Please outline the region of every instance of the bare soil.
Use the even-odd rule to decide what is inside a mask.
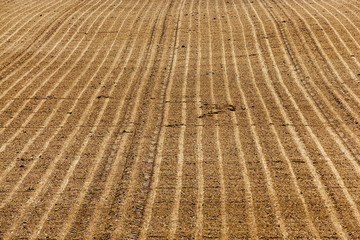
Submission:
[[[210,0],[74,0],[14,1],[0,0],[0,239],[283,239],[359,239],[360,232],[360,2],[356,0]]]

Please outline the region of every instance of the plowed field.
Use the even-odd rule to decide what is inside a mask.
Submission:
[[[360,0],[64,0],[0,0],[0,239],[275,239],[360,239]]]

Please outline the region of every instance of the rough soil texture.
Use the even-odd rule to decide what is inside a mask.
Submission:
[[[355,0],[66,0],[0,0],[0,239],[275,239],[360,239],[360,2]]]

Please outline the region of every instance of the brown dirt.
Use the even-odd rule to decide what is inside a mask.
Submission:
[[[143,0],[82,0],[0,1],[0,239],[238,239],[261,238],[316,239],[329,238],[352,239],[360,238],[360,69],[360,3],[355,0]]]

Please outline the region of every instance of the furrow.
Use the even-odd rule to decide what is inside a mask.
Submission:
[[[179,5],[176,12],[177,18],[174,32],[173,41],[173,51],[170,56],[168,68],[168,83],[166,84],[166,88],[164,88],[164,108],[163,117],[161,117],[161,122],[159,132],[159,136],[157,141],[156,152],[154,163],[152,179],[151,183],[150,190],[147,201],[144,211],[143,223],[142,228],[140,232],[139,239],[146,239],[148,236],[148,231],[150,227],[150,222],[152,218],[154,204],[160,179],[161,172],[160,172],[162,161],[165,136],[167,128],[163,126],[168,124],[168,120],[171,97],[170,93],[172,89],[174,74],[174,70],[176,66],[177,62],[179,44],[179,30],[181,23],[182,16],[181,12],[184,6],[185,0],[183,0]]]
[[[48,37],[52,34],[51,29],[56,28],[56,24],[59,24],[59,19],[68,12],[73,10],[74,6],[78,5],[80,3],[76,3],[70,6],[65,3],[56,8],[64,9],[57,14],[51,15],[51,17],[46,17],[45,21],[38,20],[38,24],[32,27],[26,26],[27,21],[21,26],[14,26],[15,30],[11,29],[12,34],[5,39],[3,44],[0,45],[0,49],[4,48],[6,50],[0,54],[1,63],[1,72],[10,64],[18,59],[25,52],[31,47],[36,45],[41,37],[42,36]],[[42,18],[42,14],[36,14],[27,22],[37,22],[34,18]],[[50,6],[45,9],[43,9],[44,15],[55,8],[56,11],[55,6]],[[23,29],[27,29],[25,33],[17,33]],[[16,40],[12,40],[16,35],[20,35]],[[56,1],[54,5],[60,4],[61,3]],[[9,42],[9,46],[3,46]]]
[[[66,97],[70,95],[72,90],[80,80],[81,78],[87,71],[96,58],[96,54],[92,55],[92,59],[75,80],[68,90],[63,93],[64,98],[58,101],[56,105],[51,112],[46,118],[43,123],[43,126],[47,126],[53,118],[57,113],[57,109],[59,108],[66,98]],[[34,142],[46,129],[45,127],[42,131],[37,131],[33,137],[28,141],[19,154],[20,159],[28,149]],[[21,126],[25,127],[29,124],[34,117],[36,112],[46,103],[46,98],[37,105],[35,110],[27,117],[25,121]],[[61,75],[63,76],[52,86],[52,90],[47,92],[49,97],[56,89],[56,87],[60,85],[61,81],[66,79],[73,69],[71,68],[64,74]],[[1,182],[3,181],[9,172],[13,169],[16,164],[16,161],[12,161],[1,174],[0,181]],[[1,149],[5,152],[6,146],[12,144],[10,139],[15,139],[22,132],[22,128],[20,127],[12,136],[7,139],[7,143],[3,144]],[[75,67],[77,62],[79,62],[82,57],[91,46],[91,41],[89,41],[85,49],[83,49],[81,54],[73,65]],[[23,104],[22,109],[26,108],[26,104],[30,102],[37,94],[37,92],[41,90],[41,85],[32,96]],[[66,59],[73,59],[73,55],[78,48],[79,48],[82,41],[79,41],[77,45]],[[57,133],[63,125],[64,127],[67,118],[71,116],[68,115],[56,131]],[[96,18],[92,25],[88,28],[90,28],[97,22],[98,18]],[[75,103],[81,99],[78,97],[73,105],[73,107],[77,104]],[[19,110],[14,116],[13,114],[13,120],[20,112]],[[0,131],[1,133],[7,129],[3,127]],[[59,67],[57,71],[60,71],[61,67]],[[54,72],[51,76],[55,76]],[[52,141],[49,138],[48,142]],[[66,60],[62,63],[65,64]],[[91,80],[87,83],[90,84]],[[4,126],[10,125],[9,123]],[[56,133],[52,136],[55,137]],[[91,17],[91,13],[90,15],[87,17]],[[45,145],[43,149],[46,149]],[[86,89],[84,87],[83,91]],[[97,31],[100,29],[99,27]]]
[[[40,94],[50,81],[55,79],[57,75],[62,71],[64,66],[69,63],[68,61],[76,61],[73,63],[73,67],[68,68],[66,72],[61,75],[60,80],[57,80],[47,91],[47,96],[52,96],[58,88],[63,82],[72,72],[77,65],[83,59],[91,45],[91,41],[88,41],[87,47],[82,50],[80,55],[73,57],[78,52],[76,52],[86,38],[85,35],[77,42],[77,44],[63,62],[57,67],[56,71],[54,71],[48,76],[46,81],[41,81],[40,85],[33,92],[20,106],[8,121],[1,125],[5,127],[11,126],[11,123],[18,119],[18,117],[30,103],[34,99]],[[5,112],[11,108],[11,104],[16,103],[16,99],[25,94],[26,90],[28,90],[33,82],[33,81],[29,81],[26,85],[21,88],[14,97],[13,101],[8,101],[6,105],[1,109],[0,114]],[[35,114],[43,105],[46,102],[46,98],[41,100],[41,103],[36,106],[32,113],[28,116],[26,121],[21,124],[20,128],[26,126],[32,119]],[[7,142],[3,143],[0,148],[0,152],[5,151],[6,147],[11,144],[14,139],[21,133],[21,129],[6,138]],[[34,81],[39,80],[42,74],[48,69],[45,68],[33,77]],[[83,69],[87,70],[92,61],[89,61],[87,66]],[[0,134],[4,132],[6,128],[0,129]],[[106,3],[104,2],[98,6],[98,9]],[[96,34],[95,33],[92,37],[93,40],[95,38]],[[75,80],[72,87],[75,86],[76,82]],[[70,92],[72,88],[68,88],[68,92]],[[88,18],[85,20],[89,19],[91,15],[88,15]],[[101,28],[97,28],[97,31]],[[91,29],[92,24],[89,28]],[[16,83],[15,86],[19,83]],[[85,23],[86,21],[82,22]]]
[[[127,133],[126,136],[119,136],[115,141],[118,146],[116,151],[112,152],[110,156],[114,155],[113,158],[115,158],[114,166],[120,166],[120,169],[114,167],[110,171],[105,182],[105,188],[101,195],[100,200],[95,206],[95,213],[93,214],[94,218],[92,219],[88,228],[90,232],[89,237],[90,239],[95,233],[96,229],[102,229],[106,226],[107,222],[103,223],[99,222],[102,216],[107,217],[105,214],[104,209],[111,202],[110,194],[114,187],[114,183],[117,179],[119,174],[124,167],[124,160],[122,155],[125,155],[127,151],[125,149],[129,144],[128,140],[134,141],[133,139],[129,139]],[[136,101],[134,101],[134,105],[131,113],[127,122],[134,123],[138,121],[143,122],[146,120],[139,120],[138,112],[142,112],[143,114],[141,118],[148,114],[143,111],[139,109],[140,105],[140,100],[143,94],[148,95],[148,93],[144,93],[144,89],[148,89],[149,92],[151,88],[144,85],[149,84],[145,81],[141,81],[137,92],[136,93]],[[161,14],[157,14],[153,16],[158,16],[153,26],[154,26],[151,33],[151,42],[147,45],[151,47],[146,51],[146,58],[149,58],[148,63],[149,64],[153,63],[156,57],[157,53],[154,47],[157,38],[159,38],[159,32],[156,32],[155,30],[159,23],[159,17],[162,13],[166,7],[163,7],[159,10]],[[129,132],[139,133],[143,131],[139,128],[134,128],[134,124],[124,127]],[[145,71],[145,78],[148,77],[152,70],[152,66],[148,65]],[[113,235],[112,231],[108,233],[106,230],[104,234]],[[116,229],[112,229],[115,230],[115,237],[120,232],[116,233]],[[123,223],[123,218],[118,221]],[[100,211],[104,212],[103,214]]]
[[[338,0],[338,2],[340,2],[344,5],[349,5],[349,7],[353,8],[354,10],[358,9],[356,10],[360,10],[359,2],[355,0],[345,1],[347,0],[343,1],[345,0]]]
[[[25,8],[26,8],[26,6],[30,5],[30,2],[26,1],[21,1],[21,3],[11,2],[13,3],[9,4],[1,3],[1,8],[3,11],[2,13],[1,11],[0,19],[4,19],[5,16],[10,15],[15,12],[16,12],[20,9],[21,10]],[[37,5],[36,3],[35,6]]]
[[[228,239],[228,224],[226,208],[227,195],[225,187],[224,164],[223,153],[220,141],[220,130],[218,125],[215,126],[216,137],[215,142],[216,140],[217,158],[219,172],[220,184],[220,201],[221,233],[221,239]],[[215,72],[214,71],[214,58],[212,53],[214,52],[213,43],[214,35],[211,31],[212,27],[210,22],[211,16],[209,9],[209,3],[210,2],[206,1],[206,9],[208,16],[207,20],[208,34],[208,38],[209,42],[208,46],[209,56],[209,69],[211,73]],[[216,99],[214,92],[214,79],[212,74],[210,74],[210,92],[211,104],[213,105],[217,104],[219,100]],[[219,17],[217,13],[218,9],[217,2],[213,9],[216,9],[216,14],[215,16]],[[219,118],[217,114],[215,116],[215,121],[219,123]],[[222,32],[222,30],[220,27],[219,31]]]
[[[89,0],[35,0],[0,0],[0,239],[211,239],[320,239],[324,238],[355,239],[360,233],[360,130],[359,61],[360,41],[360,6],[357,0],[180,0]]]
[[[300,88],[309,101],[313,103],[311,104],[316,107],[315,111],[328,131],[337,141],[340,146],[345,152],[347,156],[350,160],[357,173],[359,168],[357,161],[357,147],[352,146],[352,145],[344,136],[350,135],[352,140],[356,142],[356,145],[360,145],[357,135],[353,132],[354,130],[350,128],[345,124],[343,123],[344,119],[342,119],[328,100],[318,87],[317,85],[307,81],[305,77],[311,75],[307,67],[302,60],[300,65],[295,56],[301,56],[300,52],[295,47],[293,52],[286,35],[286,34],[280,25],[279,21],[276,16],[272,12],[272,16],[277,23],[278,28],[281,34],[286,47],[286,50],[291,58],[292,63],[293,61],[293,66],[301,66],[301,68],[295,67],[298,74],[301,78],[301,83],[303,83],[298,86],[304,85],[305,87]],[[332,89],[333,97],[338,99],[343,100],[343,96],[334,89]],[[320,72],[320,76],[323,81],[327,83],[327,80],[323,76],[325,75],[323,71],[317,66]],[[340,123],[341,129],[339,127],[339,123],[335,123],[334,117],[336,117]],[[309,86],[311,84],[311,87],[315,89],[316,95]],[[317,98],[316,94],[321,96],[321,101]],[[324,101],[326,105],[329,109],[324,109]],[[309,48],[304,44],[309,53],[311,52]],[[328,125],[331,125],[333,129],[329,129]],[[314,100],[310,100],[309,94]],[[328,84],[329,90],[332,86]],[[291,45],[296,46],[296,44],[294,43]],[[308,94],[305,94],[307,90]],[[346,130],[346,133],[342,132]]]
[[[271,130],[275,137],[278,145],[280,149],[282,155],[285,159],[291,175],[291,179],[295,187],[296,193],[298,198],[300,198],[305,214],[308,228],[313,236],[320,238],[319,234],[312,221],[308,206],[303,195],[298,183],[296,175],[291,162],[287,153],[286,152],[281,140],[273,124],[269,124],[271,125]],[[262,98],[260,92],[254,80],[255,76],[249,56],[250,54],[246,43],[246,39],[244,31],[244,27],[242,24],[242,39],[244,43],[247,62],[247,66],[251,74],[251,78],[257,94],[265,110],[266,114],[267,122],[271,123],[272,122],[269,110],[266,106],[263,96]],[[245,109],[250,109],[246,95],[241,85],[240,76],[240,71],[235,57],[236,55],[234,48],[234,38],[232,25],[230,23],[231,33],[231,47],[232,57],[233,63],[235,67],[237,87],[241,96],[241,98],[245,105]],[[249,121],[253,122],[250,110],[248,113]],[[227,14],[227,20],[231,23],[231,20]],[[225,8],[228,13],[228,10],[225,3]],[[254,125],[253,123],[250,125]]]
[[[334,66],[333,62],[325,51],[323,46],[319,41],[319,40],[315,34],[311,31],[311,28],[305,19],[290,5],[286,2],[283,2],[287,7],[293,11],[300,20],[306,27],[308,32],[311,37],[315,42],[317,46],[317,48],[325,59],[328,65],[330,66],[341,86],[343,86],[348,93],[349,91],[349,93],[353,100],[357,103],[357,107],[359,106],[360,102],[358,95],[352,90],[352,88],[347,85],[347,80],[340,76],[340,74],[336,68]],[[351,73],[352,80],[355,80],[356,78],[354,73],[344,61],[344,60],[335,47],[333,43],[329,38],[329,37],[326,32],[324,34],[327,40],[330,44],[332,48],[335,52],[337,56],[341,61],[342,62],[344,67]]]
[[[316,184],[320,194],[328,209],[334,227],[341,238],[346,238],[347,235],[343,228],[341,223],[337,215],[334,204],[328,194],[326,190],[321,182],[321,179],[308,155],[306,148],[304,144],[300,139],[300,138],[295,130],[293,126],[289,128],[294,140],[297,144],[299,148],[301,155],[305,159],[311,173]],[[282,104],[280,98],[277,94],[274,88],[268,75],[269,71],[267,65],[264,64],[266,61],[261,53],[260,43],[255,31],[253,29],[253,37],[256,41],[256,46],[260,62],[263,63],[262,71],[265,78],[267,87],[270,91],[278,106],[282,115],[286,122],[291,123],[291,121]],[[282,78],[278,68],[276,67],[276,63],[274,59],[274,55],[269,47],[267,40],[266,44],[270,53],[271,60],[276,71],[278,80],[282,82]],[[296,106],[297,111],[300,116],[303,123],[307,122],[302,115],[300,109],[298,108],[296,103],[288,92],[285,90],[293,105]],[[321,145],[317,142],[314,143],[321,149],[322,149]],[[248,12],[247,17],[249,21],[252,21]],[[309,130],[310,134],[312,133],[311,129],[308,127],[305,129]],[[317,139],[315,135],[312,134],[313,139]],[[322,154],[327,155],[323,151]],[[303,124],[306,126],[308,124]],[[331,164],[329,160],[328,163]]]
[[[39,69],[45,64],[49,66],[42,69],[41,74],[56,61],[72,42],[73,38],[79,34],[78,30],[73,32],[73,35],[67,39],[69,31],[74,30],[74,26],[78,26],[77,29],[80,29],[86,22],[87,17],[83,21],[80,19],[93,9],[89,6],[94,0],[84,4],[80,3],[80,7],[67,16],[65,20],[60,22],[60,26],[53,26],[54,31],[49,37],[45,35],[44,37],[44,41],[40,46],[36,46],[34,51],[29,51],[29,49],[18,56],[18,60],[11,62],[2,72],[1,85],[6,86],[6,90],[1,93],[0,98],[4,98],[15,87],[20,84],[21,81],[26,81],[24,78]],[[65,33],[60,37],[56,35],[63,29],[64,26],[66,29]],[[81,13],[82,10],[83,12],[75,22],[72,18],[75,18],[77,13]],[[30,80],[25,84],[24,88],[33,82]],[[71,25],[65,25],[69,22],[73,21]],[[46,55],[41,53],[46,49]],[[51,43],[52,39],[56,41],[55,43]],[[50,44],[54,44],[48,50]],[[56,48],[61,48],[61,50],[56,50]],[[5,85],[10,83],[10,87]],[[47,57],[51,60],[46,61]],[[30,79],[34,79],[34,77],[29,77]],[[23,69],[24,73],[20,74]],[[57,36],[60,40],[56,40]],[[13,66],[17,66],[15,70]],[[8,73],[4,71],[8,69]],[[29,69],[26,71],[26,67]],[[77,23],[81,22],[81,24]]]
[[[340,131],[340,137],[336,131],[339,129],[334,128],[334,130],[330,128],[328,122],[326,118],[321,112],[321,108],[318,108],[318,104],[312,100],[308,94],[307,94],[305,89],[301,87],[300,81],[298,77],[296,77],[297,83],[303,94],[310,103],[315,112],[323,124],[325,128],[338,145],[341,150],[344,151],[346,157],[352,165],[352,166],[358,176],[359,170],[359,166],[354,156],[351,152],[352,147],[350,147],[350,151],[348,150],[349,146],[345,140],[345,146],[343,143],[345,139],[341,137],[342,136]],[[339,173],[334,164],[327,155],[322,147],[320,147],[321,152],[326,156],[326,160],[337,179],[350,205],[354,215],[359,223],[359,212],[357,206],[347,188]],[[296,71],[297,71],[300,77],[304,75],[298,67]],[[288,48],[290,51],[290,56],[294,56],[293,52]],[[285,45],[289,45],[285,41]],[[286,52],[283,48],[284,54]],[[295,70],[297,67],[292,68]],[[288,57],[288,63],[290,61]],[[318,142],[318,140],[315,141]]]
[[[354,3],[350,6],[347,5],[348,2],[346,1],[347,2],[342,1],[342,2],[331,0],[329,1],[333,3],[331,4],[327,2],[326,4],[332,8],[338,10],[338,9],[347,8],[342,10],[347,14],[342,13],[344,12],[339,11],[339,13],[347,19],[347,21],[349,21],[356,31],[360,33],[360,31],[359,27],[356,26],[355,18],[358,19],[360,19],[358,16],[358,14],[353,10]],[[351,19],[352,18],[354,19]]]
[[[317,90],[317,94],[321,95],[323,100],[333,114],[334,115],[329,114],[324,108],[324,104],[318,101],[317,105],[333,127],[339,136],[351,136],[352,140],[355,141],[357,146],[359,146],[358,136],[354,133],[354,129],[351,129],[345,122],[348,118],[356,129],[357,127],[357,120],[352,116],[357,116],[358,114],[352,110],[345,99],[346,98],[346,93],[340,90],[340,93],[335,87],[334,89],[326,76],[326,72],[321,65],[316,59],[316,57],[306,42],[306,38],[301,34],[297,34],[302,41],[302,45],[307,52],[310,60],[307,61],[311,63],[311,67],[315,65],[319,73],[318,76],[322,81],[319,83],[324,84],[328,87],[324,90],[321,90],[321,85],[317,84],[312,81],[307,81],[305,77],[303,77],[301,81],[305,86],[312,98],[316,97],[315,93],[311,91],[310,86]],[[344,137],[342,137],[345,145],[351,145],[348,148],[356,159],[359,154],[358,153],[357,147],[353,147]],[[337,113],[333,103],[329,102],[336,99],[336,105],[345,113],[342,113],[343,117],[342,117]],[[297,72],[301,72],[300,65],[296,63],[296,60],[293,61]],[[302,67],[302,69],[308,68],[307,72],[305,76],[309,76],[312,75],[308,72],[311,71],[308,67]],[[341,125],[346,132],[346,134],[339,129],[339,124]],[[293,60],[295,57],[295,54],[291,52],[289,54]],[[339,123],[338,124],[333,118],[335,115],[338,119]],[[286,46],[289,50],[288,42],[284,40]],[[300,56],[301,55],[299,51],[295,52]],[[331,95],[327,98],[325,94]],[[284,31],[281,35],[285,36]],[[294,44],[296,50],[297,44]],[[296,27],[298,32],[300,30]],[[304,75],[303,72],[299,74]],[[329,101],[327,99],[330,97]]]
[[[36,14],[42,9],[40,8],[47,5],[50,6],[55,5],[54,2],[56,1],[51,1],[51,0],[46,3],[40,1],[35,4],[31,4],[31,2],[29,1],[23,1],[24,5],[17,7],[19,8],[14,8],[10,9],[13,11],[8,12],[7,16],[2,16],[0,17],[1,21],[5,22],[7,24],[2,25],[0,29],[1,34],[0,37],[0,42],[3,38],[7,37],[7,38],[13,35],[8,35],[15,32],[10,30],[19,29],[17,26],[21,23],[25,23],[21,26],[23,26],[31,21],[26,21],[29,17],[35,14],[38,16],[40,15]],[[32,5],[29,8],[28,5]]]
[[[18,19],[19,15],[23,15],[28,12],[38,8],[43,2],[41,2],[39,1],[38,3],[34,4],[29,1],[22,1],[22,4],[15,7],[14,6],[9,4],[8,7],[10,8],[6,11],[1,7],[4,11],[2,15],[0,16],[1,22],[5,22],[4,23],[0,29],[1,34],[0,37],[6,33],[6,29],[10,27],[11,27],[11,23],[13,19]],[[31,5],[31,7],[28,6]]]
[[[170,218],[169,235],[168,239],[176,239],[176,234],[179,223],[179,210],[180,208],[183,183],[182,178],[183,180],[184,169],[183,171],[185,158],[184,153],[185,136],[187,121],[187,99],[186,97],[188,85],[189,71],[190,54],[191,46],[191,32],[187,36],[185,59],[185,69],[183,77],[183,82],[181,90],[181,99],[182,103],[181,108],[181,119],[180,123],[181,127],[179,138],[178,147],[179,145],[178,152],[177,161],[178,161],[176,169],[177,173],[176,180],[176,185],[173,208],[172,209]],[[193,10],[194,4],[194,0],[191,0],[191,5],[189,10],[190,14],[190,20],[189,29],[192,30],[192,19],[191,14]],[[183,15],[186,11],[182,11],[179,15]],[[182,24],[181,23],[182,19],[180,17],[180,29]]]
[[[286,228],[281,212],[281,209],[277,195],[277,194],[274,188],[274,181],[272,177],[267,163],[265,157],[262,146],[261,146],[259,137],[256,131],[255,125],[252,117],[249,111],[247,116],[251,130],[252,138],[254,139],[257,151],[265,174],[265,178],[268,191],[270,195],[270,201],[275,213],[277,223],[280,228],[281,234],[283,238],[288,238],[288,234]],[[222,47],[223,51],[222,62],[224,65],[224,77],[227,85],[226,90],[227,99],[229,103],[233,103],[232,96],[231,98],[229,87],[229,80],[227,74],[227,64],[225,58],[225,54],[224,43],[225,39],[222,33]],[[232,115],[232,119],[234,126],[238,125],[238,121],[234,112],[230,115]],[[245,98],[242,99],[246,108],[249,109],[249,106]],[[240,86],[238,81],[238,86],[240,91],[240,95],[244,97],[244,93],[240,87]],[[242,149],[241,145],[239,148]],[[258,15],[256,16],[260,19]],[[239,136],[236,137],[239,138]]]
[[[203,137],[203,122],[202,118],[197,118],[196,137],[196,148],[197,184],[196,212],[195,233],[195,240],[202,239],[203,235],[203,227],[204,211],[203,207],[204,203],[204,190],[205,192],[204,183],[204,160],[203,143],[202,145]],[[196,67],[196,82],[195,86],[196,92],[195,97],[196,105],[195,103],[196,111],[198,116],[202,116],[203,112],[201,108],[202,103],[201,94],[201,69],[202,49],[201,44],[202,40],[201,21],[202,16],[201,5],[201,1],[199,1],[198,10],[198,20],[197,25],[198,29],[197,40],[196,48],[198,53]]]
[[[51,174],[51,173],[54,169],[56,162],[58,161],[62,154],[59,154],[57,160],[55,159],[54,163],[53,161],[52,163],[52,167],[48,168],[45,175],[42,176],[42,180],[44,180],[39,182],[47,182],[47,180],[46,180]],[[43,184],[41,187],[36,190],[32,197],[28,200],[26,205],[22,207],[23,211],[25,208],[23,207],[28,206],[33,202],[33,200],[37,198],[38,196],[38,195],[45,186]],[[8,201],[4,201],[2,204],[2,208],[3,208]],[[108,13],[108,17],[110,15],[111,11]],[[102,22],[104,22],[106,18],[107,17],[105,17]],[[72,136],[76,135],[75,134],[73,131]],[[16,193],[15,192],[14,190],[12,194]],[[65,144],[64,146],[68,145],[69,144]],[[21,215],[22,215],[25,213],[23,212]],[[9,197],[6,199],[10,199]],[[100,23],[99,28],[101,25]],[[85,119],[81,120],[84,121]],[[15,224],[14,222],[13,227]],[[96,18],[95,21],[96,23]]]
[[[84,183],[83,189],[80,193],[80,196],[74,199],[75,203],[73,207],[72,205],[71,211],[72,213],[67,217],[73,216],[77,213],[82,204],[82,201],[84,201],[85,194],[89,194],[89,192],[93,190],[87,188],[92,184],[94,176],[96,170],[99,170],[100,161],[103,157],[98,155],[102,154],[107,150],[106,147],[107,145],[112,146],[112,145],[116,146],[116,141],[115,144],[105,144],[100,148],[98,153],[94,157],[96,160],[93,167],[90,172],[88,177],[85,175],[86,179]],[[128,111],[123,109],[125,102],[132,98],[129,95],[129,90],[134,91],[133,89],[136,87],[137,83],[134,83],[134,79],[128,85],[127,83],[125,90],[124,89],[125,94],[118,98],[120,101],[120,106],[119,111],[117,111],[115,118],[113,121],[118,123],[122,113]],[[124,61],[123,66],[120,73],[116,74],[116,83],[110,85],[113,85],[110,92],[112,95],[116,88],[113,87],[118,87],[120,83],[118,81],[124,78],[124,72],[127,68],[127,66],[132,60],[130,57],[133,55],[132,50],[136,41],[140,39],[136,38],[132,46],[126,46],[125,48],[130,50],[127,57]],[[120,135],[119,131],[125,126],[121,125],[106,133],[104,141],[106,142],[110,141],[111,136],[115,132]],[[91,146],[92,146],[90,140],[91,135],[87,137],[87,141],[86,143],[87,147],[82,148],[80,153],[76,155],[79,162],[81,160],[85,157],[79,155],[86,155],[86,153],[82,153]],[[106,108],[109,103],[109,100],[105,100],[105,102],[100,113],[104,113],[104,111],[109,111],[110,106]],[[100,123],[106,119],[100,119],[101,115],[98,115],[95,121]],[[72,170],[77,172],[81,171],[75,164]],[[92,124],[92,129],[91,133],[97,129],[95,127],[100,125]],[[142,57],[137,59],[138,64],[135,65],[143,66],[141,64]],[[128,76],[125,76],[133,79],[135,71]],[[69,231],[70,223],[72,222],[68,222],[66,227]],[[118,61],[113,63],[113,67],[120,63]],[[128,122],[128,119],[121,119],[121,122]],[[126,106],[126,110],[130,108],[131,104],[127,104],[130,106]],[[61,200],[63,199],[57,199],[59,205]],[[75,219],[72,219],[68,221],[75,221]],[[132,125],[135,123],[131,122],[129,123]],[[65,188],[71,188],[69,185]],[[116,163],[115,167],[119,166]],[[129,132],[124,130],[127,134]],[[136,30],[139,31],[140,27]],[[137,18],[137,22],[140,18]],[[136,72],[140,70],[136,69]],[[97,94],[93,95],[97,97]],[[66,237],[64,234],[62,237]],[[119,106],[116,104],[117,108]],[[99,132],[101,129],[99,127]]]
[[[322,25],[318,19],[314,17],[313,18],[316,22],[324,31],[325,35],[327,39],[331,44],[334,49],[336,48],[337,49],[334,44],[338,42],[340,42],[343,48],[343,49],[339,49],[341,50],[346,49],[344,50],[347,50],[342,52],[347,52],[348,56],[351,56],[353,52],[349,47],[348,44],[349,41],[344,40],[345,33],[340,35],[336,28],[332,26],[336,24],[331,24],[327,18],[319,11],[315,8],[311,6],[313,4],[309,4],[305,1],[303,1],[303,3],[310,7],[310,8],[316,12],[316,15],[321,16],[321,18],[325,21],[326,25]],[[353,78],[355,79],[357,78],[355,73],[351,69],[349,63],[347,63],[342,55],[336,49],[336,52],[339,58],[341,58],[343,63],[347,70],[351,73]],[[357,41],[352,37],[352,35],[340,21],[335,17],[337,19],[339,24],[344,28],[346,32],[351,38],[356,45],[356,46],[359,50],[359,45]],[[328,26],[332,31],[335,35],[336,37],[335,41],[331,40],[329,35],[325,29],[324,26]],[[360,69],[360,64],[357,58],[350,58],[356,65],[356,69]],[[308,8],[302,7],[308,14],[310,14],[309,10],[306,9]],[[320,6],[315,2],[314,1],[315,5]],[[324,9],[323,7],[323,11],[327,11]]]
[[[313,1],[314,3],[315,4],[320,7],[337,20],[337,21],[343,28],[350,37],[358,49],[359,51],[360,47],[359,40],[355,39],[354,35],[350,32],[351,30],[347,27],[344,24],[344,23],[337,17],[339,13],[343,18],[345,18],[347,22],[349,22],[352,27],[360,34],[360,30],[347,16],[334,7],[328,3],[323,1],[319,1],[322,3],[320,4],[317,2]],[[330,12],[329,8],[333,9],[337,14],[334,14],[331,10]],[[324,7],[325,4],[328,7]]]
[[[114,191],[115,199],[107,199],[112,201],[110,210],[104,213],[109,213],[108,217],[110,217],[109,221],[101,225],[107,230],[104,234],[111,236],[116,239],[131,237],[137,237],[141,228],[142,219],[138,217],[143,211],[149,184],[151,173],[151,168],[153,161],[153,151],[158,138],[158,125],[161,120],[161,115],[157,115],[158,113],[153,111],[154,106],[159,105],[160,110],[163,105],[163,98],[160,102],[150,100],[159,95],[163,97],[166,81],[156,81],[154,87],[145,86],[145,102],[142,108],[137,110],[138,104],[130,115],[132,121],[141,123],[135,131],[137,133],[129,144],[131,146],[138,144],[138,147],[131,147],[129,151],[123,151],[121,148],[127,145],[127,140],[120,142],[120,149],[117,153],[116,159],[122,162],[122,174],[119,179],[117,170],[111,171],[110,174],[111,180],[122,181],[115,185],[107,179],[107,187],[109,191],[105,193],[110,195],[110,190]],[[152,35],[158,44],[153,44],[158,46],[166,43],[165,32],[167,29],[166,21],[173,2],[167,2],[167,4],[161,9],[153,29]],[[167,77],[156,76],[156,72],[161,69],[167,69],[163,57],[160,60],[161,51],[153,47],[148,54],[151,59],[149,62],[153,62],[155,59],[159,59],[155,65],[147,67],[145,74],[154,80],[159,77],[163,79]],[[155,121],[144,124],[148,119],[155,119]],[[146,151],[150,151],[148,157],[143,155]],[[142,112],[142,114],[136,116],[136,112]],[[111,214],[116,216],[109,216]]]
[[[346,188],[345,184],[338,171],[335,167],[334,163],[330,158],[321,144],[319,140],[315,135],[311,129],[310,127],[305,128],[307,129],[314,140],[320,151],[323,155],[326,160],[326,162],[334,175],[337,181],[337,182],[341,187],[346,198],[350,205],[354,215],[358,222],[359,212],[353,198],[349,192],[347,186]],[[323,118],[319,112],[316,113],[318,113],[318,117],[324,121],[325,122],[324,118]],[[306,122],[306,120],[302,114],[300,116],[302,121]],[[344,146],[342,145],[340,149],[342,150]],[[283,52],[285,53],[285,51],[283,48]],[[314,107],[314,104],[312,104],[312,107]],[[327,129],[331,130],[330,128]],[[336,134],[335,137],[337,137]],[[294,72],[293,70],[292,73]],[[293,76],[296,77],[298,76]]]
[[[90,190],[90,186],[93,182],[96,174],[99,169],[101,161],[103,160],[103,155],[105,154],[106,148],[110,143],[114,134],[115,129],[112,129],[106,136],[103,142],[103,146],[99,150],[95,156],[96,161],[93,163],[93,167],[89,170],[88,176],[86,177],[85,182],[82,187],[78,197],[73,205],[70,209],[68,214],[64,225],[61,231],[62,233],[61,239],[67,238],[72,225],[76,219],[76,215],[77,215],[84,201],[86,196]],[[113,119],[112,124],[115,125],[121,123],[120,118],[123,117],[119,114],[124,112],[124,108],[127,99],[126,96],[129,96],[129,91],[131,90],[131,86],[133,86],[133,81],[131,81],[126,88],[124,95],[118,106],[115,117]],[[103,116],[108,104],[108,100],[103,106],[99,114],[97,123],[101,122],[101,116]],[[92,237],[94,227],[91,226],[88,233],[86,234],[86,238],[91,239]],[[90,144],[86,144],[80,151],[77,158],[80,158],[86,148],[86,146],[90,146]],[[121,129],[126,129],[130,132],[134,132],[131,126],[122,126]],[[112,96],[115,89],[116,84],[114,84],[110,91],[107,95]],[[139,94],[137,99],[135,99],[134,107],[136,107],[138,101],[139,102],[138,98],[140,98],[141,94]],[[153,7],[149,6],[143,16],[147,16],[149,10]],[[137,72],[141,70],[141,67],[138,67],[133,73],[135,76]],[[100,203],[103,199],[107,199],[108,196],[101,196]],[[123,70],[117,79],[120,80],[122,77]],[[95,126],[91,130],[91,132],[95,132],[97,130]],[[116,162],[113,164],[115,167],[120,165]],[[143,25],[140,23],[138,30],[139,31]],[[131,11],[130,10],[126,16],[130,16]],[[139,10],[138,16],[134,18],[137,19],[141,12]],[[142,11],[146,6],[145,4],[141,9]],[[95,213],[94,216],[95,218],[99,215]],[[131,56],[132,52],[131,50],[128,55]],[[129,122],[133,122],[132,119],[128,119]],[[135,48],[132,45],[130,48],[131,49]],[[134,76],[131,76],[131,79],[134,79]],[[114,63],[111,68],[115,67]],[[119,152],[123,149],[120,147]],[[56,198],[56,202],[60,201]],[[139,57],[139,60],[144,58]],[[120,63],[117,60],[116,63]],[[141,66],[139,62],[138,66]],[[125,65],[123,69],[125,69],[126,63]],[[110,181],[109,184],[113,184]],[[97,207],[95,211],[97,211]]]

